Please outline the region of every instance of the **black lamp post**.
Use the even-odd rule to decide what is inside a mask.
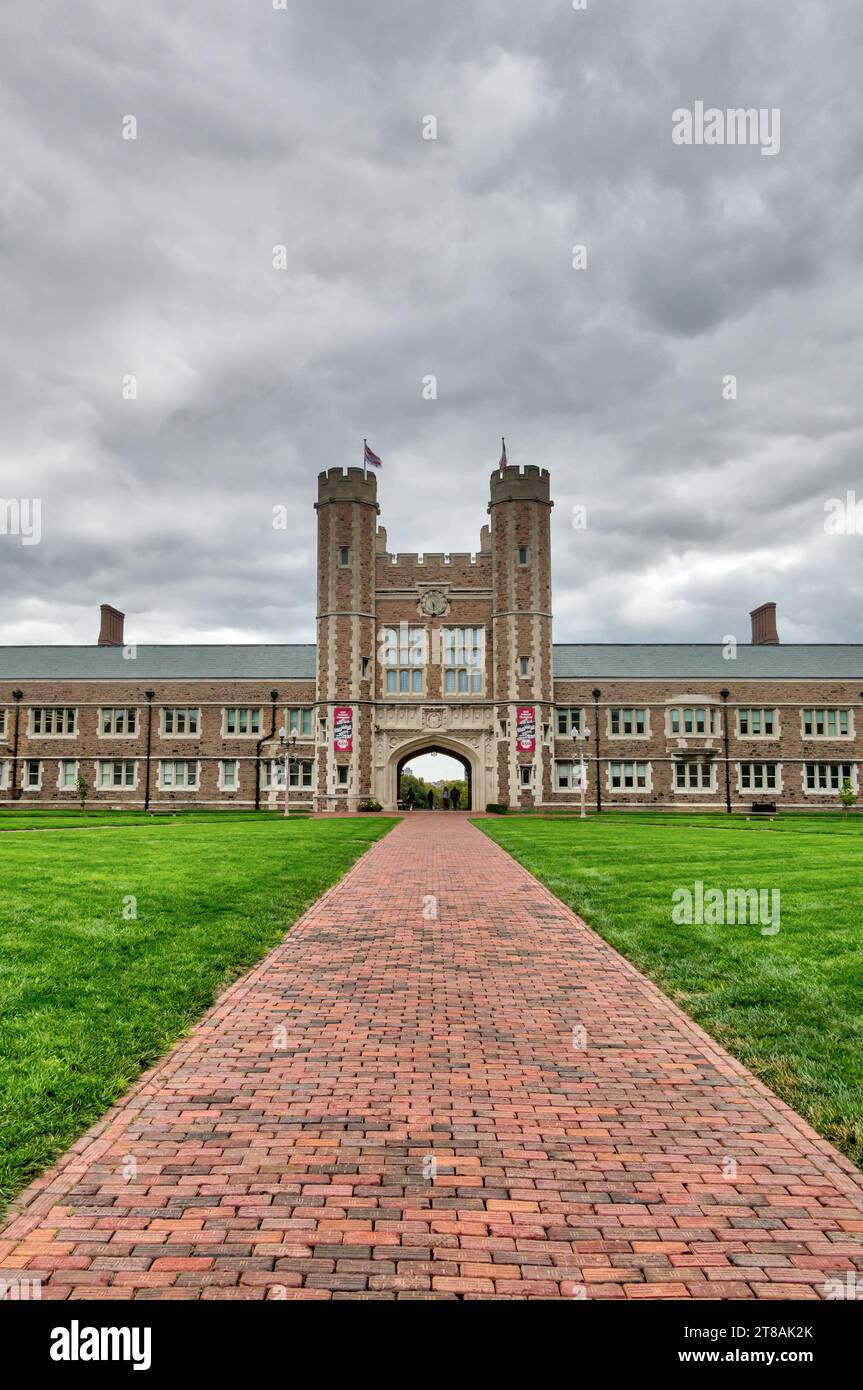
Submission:
[[[601,736],[599,706],[598,702],[602,693],[599,688],[595,688],[592,692],[594,703],[594,710],[596,737],[596,808],[598,813],[602,811],[600,760]]]
[[[149,810],[151,779],[151,749],[153,701],[155,693],[151,688],[144,693],[148,702],[147,707],[146,761],[145,766],[145,793],[144,808],[145,812]]]

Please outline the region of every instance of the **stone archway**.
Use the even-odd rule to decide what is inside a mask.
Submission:
[[[427,753],[437,752],[454,758],[463,764],[468,788],[467,805],[464,809],[475,811],[478,791],[477,764],[477,752],[454,738],[437,732],[425,734],[402,744],[391,753],[387,770],[387,781],[385,805],[389,808],[396,808],[400,779],[403,768],[413,759]]]

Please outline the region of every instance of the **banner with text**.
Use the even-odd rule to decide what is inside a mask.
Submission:
[[[518,751],[531,752],[535,751],[536,743],[536,729],[535,706],[517,706],[516,741]]]
[[[333,744],[336,752],[352,752],[353,712],[351,707],[335,707],[333,715]]]

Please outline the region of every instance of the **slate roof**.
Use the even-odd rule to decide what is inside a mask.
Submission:
[[[0,680],[56,680],[133,679],[144,682],[162,679],[315,679],[315,644],[188,644],[154,645],[137,645],[135,661],[123,658],[123,648],[91,646],[0,646]],[[736,679],[863,679],[863,644],[785,644],[777,646],[739,645],[736,660],[724,660],[720,643],[703,644],[554,644],[553,671],[557,679],[705,679],[721,681]]]

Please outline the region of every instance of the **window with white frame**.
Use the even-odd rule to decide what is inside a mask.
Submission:
[[[38,760],[25,760],[23,768],[23,787],[33,790],[40,790],[42,781],[42,763]]]
[[[716,773],[715,764],[710,760],[700,760],[680,759],[676,761],[674,772],[674,782],[675,790],[684,792],[693,791],[714,791],[716,786]]]
[[[525,544],[518,547],[518,565],[522,567],[526,566],[528,563],[528,548]]]
[[[134,788],[136,780],[136,762],[132,760],[100,760],[97,765],[97,780],[99,789]]]
[[[738,764],[739,778],[739,790],[744,791],[751,791],[760,792],[777,790],[779,786],[779,765],[774,762],[742,762]]]
[[[60,760],[58,767],[58,778],[57,785],[60,790],[74,790],[77,788],[78,770],[78,762],[75,760]]]
[[[0,760],[0,789],[7,789],[9,784],[9,774],[10,764],[8,760],[2,759],[4,760]]]
[[[556,715],[557,735],[564,737],[569,737],[581,733],[584,723],[584,713],[582,708],[557,708]]]
[[[308,760],[291,760],[290,766],[289,787],[294,788],[303,788],[310,789],[313,785],[313,762]]]
[[[219,789],[223,791],[234,791],[238,789],[239,783],[239,764],[237,760],[231,759],[227,760],[220,760],[219,767]]]
[[[615,737],[638,737],[645,735],[647,724],[647,710],[642,708],[611,707],[609,711],[609,735]]]
[[[527,788],[532,785],[533,775],[533,769],[531,764],[521,764],[519,767],[519,776],[520,786]]]
[[[271,790],[275,788],[284,789],[285,767],[283,758],[275,758],[261,761],[261,782],[263,790]]]
[[[100,712],[99,728],[101,735],[120,736],[129,736],[137,734],[138,726],[138,709],[133,707],[103,707]]]
[[[651,766],[649,762],[634,761],[613,761],[608,764],[608,780],[609,788],[613,790],[646,790],[650,789],[651,771]]]
[[[288,734],[296,733],[298,737],[311,737],[313,730],[313,710],[309,708],[290,708],[288,712],[288,719],[287,730]]]
[[[0,707],[0,736],[5,736],[7,719],[7,713],[6,708]]]
[[[587,763],[583,764],[577,760],[555,760],[555,785],[558,790],[567,790],[580,791],[582,787],[582,776],[585,789],[587,787],[589,772]]]
[[[337,783],[341,786],[347,786],[349,781],[349,769],[348,765],[337,765]]]
[[[851,731],[850,724],[850,712],[849,708],[829,707],[805,708],[802,712],[803,733],[805,737],[819,737],[827,738],[848,737]]]
[[[444,659],[444,694],[482,693],[483,687],[484,653],[484,627],[449,627],[443,629]]]
[[[196,789],[198,785],[198,762],[194,760],[160,760],[159,766],[160,784],[163,789]]]
[[[737,709],[737,732],[739,737],[749,738],[758,737],[774,737],[780,732],[777,717],[777,712],[774,708],[756,707],[741,708]]]
[[[200,731],[200,709],[196,707],[164,707],[162,711],[162,727],[161,731],[164,736],[184,737],[197,736]]]
[[[228,707],[223,710],[224,726],[224,734],[234,736],[252,736],[260,734],[261,726],[261,708],[245,707]]]
[[[670,707],[668,711],[668,727],[670,735],[691,735],[714,736],[719,733],[720,725],[719,710],[709,705],[683,705]]]
[[[519,656],[519,675],[523,678],[528,678],[530,675],[530,658],[526,656]]]
[[[350,563],[350,548],[346,546],[340,546],[338,550],[338,561],[339,567],[348,567]]]
[[[385,627],[382,632],[381,653],[381,662],[384,669],[384,682],[386,694],[421,694],[424,688],[424,672],[427,656],[426,630],[423,626],[401,623],[396,627]]]
[[[810,763],[805,763],[804,776],[804,787],[807,792],[840,792],[845,781],[849,781],[856,790],[856,767],[850,763]]]
[[[67,707],[37,707],[30,710],[30,736],[51,737],[75,736],[76,731],[76,709]]]

